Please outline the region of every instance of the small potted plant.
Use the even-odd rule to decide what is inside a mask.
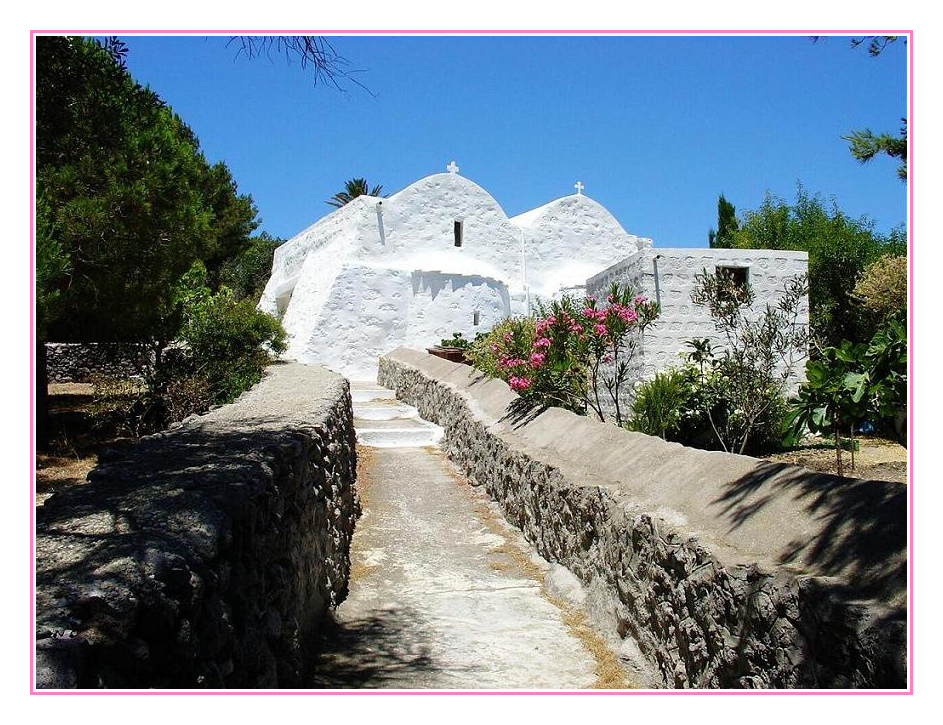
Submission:
[[[455,332],[451,338],[441,340],[440,344],[427,348],[427,352],[433,355],[455,362],[464,364],[468,364],[465,356],[465,352],[468,348],[470,343],[461,332]]]

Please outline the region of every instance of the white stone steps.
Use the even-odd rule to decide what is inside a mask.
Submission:
[[[364,446],[378,448],[401,448],[435,446],[441,440],[443,433],[441,427],[431,425],[427,428],[396,428],[374,429],[356,429],[358,443]]]
[[[353,381],[350,386],[353,405],[354,422],[358,443],[363,446],[379,448],[397,448],[435,446],[441,439],[444,432],[442,428],[421,418],[416,408],[396,400],[394,391],[379,386],[374,383]]]
[[[398,419],[408,419],[419,418],[419,413],[414,407],[403,404],[391,404],[384,405],[368,405],[358,404],[356,407],[356,415],[358,419],[365,421],[384,421]]]
[[[352,402],[357,403],[368,402],[376,400],[396,400],[395,392],[389,389],[377,387],[367,388],[354,388],[352,385],[351,392]]]

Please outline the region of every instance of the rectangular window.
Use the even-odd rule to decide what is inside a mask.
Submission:
[[[728,296],[742,303],[746,301],[745,294],[748,287],[749,277],[749,267],[743,266],[718,266],[714,269],[719,282],[721,279],[730,281],[729,288],[725,285],[721,288],[724,298]]]
[[[463,240],[463,221],[454,221],[454,247],[461,247]]]
[[[473,314],[473,325],[477,327],[480,323],[480,311],[476,309]]]
[[[740,289],[745,289],[748,283],[748,275],[749,267],[743,266],[717,266],[715,272],[718,277],[724,276],[731,280],[735,288]]]

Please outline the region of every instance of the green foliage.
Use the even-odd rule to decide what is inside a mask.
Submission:
[[[836,345],[844,339],[867,339],[869,324],[850,295],[866,266],[886,254],[899,254],[907,248],[901,231],[896,231],[885,237],[874,232],[872,222],[864,218],[853,220],[840,211],[833,200],[829,207],[817,196],[810,196],[800,185],[795,204],[791,205],[767,193],[761,208],[743,215],[739,230],[733,234],[733,247],[738,248],[806,251],[809,256],[809,279],[810,325],[814,340],[821,346]]]
[[[257,310],[251,300],[239,300],[225,287],[213,295],[205,285],[207,272],[199,262],[190,269],[175,291],[174,297],[183,321],[179,340],[171,348],[161,351],[155,368],[140,381],[102,378],[96,381],[96,397],[92,413],[98,425],[127,435],[138,436],[161,429],[192,414],[205,412],[211,405],[228,403],[260,380],[264,368],[285,346],[285,333],[278,320]]]
[[[50,36],[37,38],[36,127],[37,197],[48,205],[46,226],[60,256],[67,260],[64,274],[45,278],[36,296],[49,299],[60,295],[60,314],[50,322],[49,335],[62,340],[143,340],[168,327],[174,285],[196,260],[205,260],[212,275],[223,259],[239,248],[256,224],[252,198],[238,195],[230,173],[223,164],[208,165],[192,132],[151,90],[136,83],[123,66],[123,49],[111,42],[107,47],[87,38]]]
[[[898,177],[905,182],[908,177],[907,165],[908,143],[906,118],[901,118],[902,124],[899,137],[895,137],[885,133],[875,135],[869,128],[862,131],[853,131],[847,136],[841,137],[849,142],[849,149],[853,156],[861,163],[866,163],[879,154],[883,154],[901,161],[897,170]]]
[[[666,439],[675,440],[684,414],[692,396],[691,381],[688,371],[677,369],[669,369],[658,373],[650,380],[642,382],[636,386],[631,411],[631,418],[625,426],[629,429]]]
[[[718,200],[718,219],[717,230],[711,229],[709,232],[709,248],[730,248],[732,245],[732,239],[733,235],[738,229],[738,222],[734,205],[727,201],[722,193]]]
[[[506,319],[494,326],[490,332],[479,336],[471,343],[465,354],[470,364],[481,370],[489,376],[508,380],[509,372],[507,367],[500,361],[510,359],[523,359],[536,341],[535,320],[531,317],[515,317]]]
[[[754,293],[750,285],[739,287],[729,275],[713,274],[703,270],[695,279],[692,303],[707,309],[724,341],[722,353],[715,357],[706,341],[694,341],[692,356],[698,365],[698,409],[703,412],[720,446],[726,451],[741,453],[770,445],[770,429],[780,430],[784,407],[784,396],[797,365],[807,355],[808,335],[799,318],[807,289],[805,277],[797,277],[787,281],[775,305],[767,304],[761,312],[753,310]]]
[[[581,300],[568,295],[548,303],[537,301],[535,318],[518,318],[507,320],[472,345],[467,356],[471,363],[488,374],[503,379],[529,403],[538,406],[557,406],[582,414],[590,410],[601,420],[607,419],[603,401],[607,395],[614,408],[614,421],[621,426],[627,419],[622,410],[621,394],[633,369],[631,364],[644,329],[655,322],[658,306],[642,297],[634,297],[630,290],[613,285],[605,306],[598,305],[596,298],[588,297]]]
[[[371,190],[366,179],[360,178],[349,179],[345,184],[345,190],[336,194],[330,199],[326,203],[331,206],[339,208],[347,204],[355,198],[362,195],[380,196],[382,191],[382,185],[376,185]]]
[[[285,350],[285,333],[278,320],[256,309],[252,300],[237,300],[230,290],[222,288],[217,294],[196,300],[187,310],[180,338],[186,346],[189,366],[195,374],[207,379],[214,403],[229,403],[242,392],[259,381],[264,367],[271,362],[273,354],[279,354]]]
[[[237,299],[259,300],[272,270],[274,251],[284,240],[270,236],[265,231],[249,240],[249,244],[241,253],[223,263],[219,277],[221,285],[229,287]]]
[[[842,469],[840,449],[841,433],[849,430],[853,441],[855,427],[864,420],[872,420],[891,430],[907,404],[907,345],[906,330],[901,320],[891,319],[867,344],[844,341],[840,346],[824,348],[819,359],[806,362],[806,380],[791,403],[787,424],[787,444],[793,444],[808,432],[832,436],[835,442],[839,473]]]
[[[450,348],[466,350],[471,346],[472,341],[467,340],[461,332],[456,331],[451,338],[442,339],[440,342],[440,346]]]
[[[70,261],[61,244],[56,240],[51,218],[51,209],[46,199],[41,197],[37,201],[37,207],[35,237],[36,250],[35,255],[36,315],[37,339],[41,341],[48,339],[48,330],[58,317],[61,308],[63,293],[60,285],[67,277],[71,269]]]
[[[854,297],[863,309],[867,318],[875,325],[875,330],[892,318],[905,318],[908,301],[908,269],[907,258],[902,256],[885,256],[871,263],[865,268],[854,289]]]

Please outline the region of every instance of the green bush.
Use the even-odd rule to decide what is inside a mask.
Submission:
[[[632,408],[632,416],[626,427],[632,430],[675,441],[684,413],[684,409],[689,405],[692,395],[691,380],[687,371],[678,369],[669,369],[658,373],[650,380],[639,383],[636,387]]]
[[[706,358],[693,362],[696,353],[687,356],[688,364],[660,372],[653,378],[636,385],[631,417],[625,428],[695,447],[709,449],[723,449],[723,442],[746,427],[745,412],[736,405],[737,393],[749,381],[731,382],[732,377],[749,375],[749,370],[730,363],[728,358],[715,358],[709,351]],[[752,376],[758,412],[753,415],[749,428],[749,437],[740,453],[759,453],[780,448],[787,404],[776,386],[766,384],[760,375]]]
[[[185,321],[179,338],[186,347],[191,374],[204,378],[208,382],[211,399],[217,404],[231,402],[242,392],[258,382],[265,366],[271,362],[273,356],[285,350],[285,332],[277,319],[256,309],[251,300],[236,300],[231,291],[224,287],[216,294],[195,301],[185,315]]]
[[[463,333],[456,331],[451,338],[442,339],[439,343],[441,347],[453,348],[467,350],[470,346],[473,343],[464,337]]]
[[[228,403],[260,380],[264,367],[285,348],[285,333],[278,320],[256,309],[250,300],[236,300],[231,291],[224,287],[214,296],[201,283],[201,269],[194,269],[177,292],[183,321],[178,340],[169,348],[161,351],[154,369],[145,379],[137,381],[103,378],[96,381],[96,393],[91,412],[96,425],[123,435],[138,436],[160,430],[191,415],[205,412],[211,405]]]

